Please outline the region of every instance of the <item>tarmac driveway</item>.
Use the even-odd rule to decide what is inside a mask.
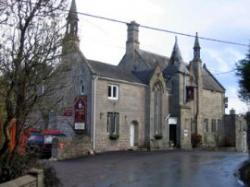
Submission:
[[[53,163],[64,186],[69,187],[136,187],[224,187],[240,187],[242,186],[234,175],[235,171],[243,161],[247,159],[247,154],[227,152],[195,152],[173,151],[165,151],[161,152],[116,152],[106,153],[94,156],[90,156],[78,159],[54,162]]]

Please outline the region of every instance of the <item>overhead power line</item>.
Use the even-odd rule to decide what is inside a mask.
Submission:
[[[194,38],[195,36],[196,35],[184,33],[175,31],[167,30],[169,29],[159,28],[155,27],[146,25],[141,25],[139,24],[140,27],[143,28],[156,31],[169,33],[173,34],[178,35],[189,37],[190,37]],[[129,22],[124,21],[113,18],[110,18],[102,16],[76,11],[78,12],[73,12],[78,14],[89,17],[103,20],[113,22],[124,24],[129,24]],[[199,36],[199,39],[208,41],[213,42],[228,44],[240,46],[244,47],[248,47],[250,45],[246,44],[232,41],[230,41],[219,39],[213,38],[201,36]],[[69,10],[62,10],[65,11],[69,12]]]
[[[185,33],[180,32],[176,31],[172,31],[164,28],[159,28],[151,26],[145,25],[141,25],[139,24],[140,27],[143,28],[156,31],[169,33],[173,34],[178,35],[189,37],[190,37],[194,38],[195,36],[196,35]],[[85,16],[98,19],[104,20],[117,23],[124,24],[129,24],[129,22],[123,21],[118,19],[106,17],[105,16],[101,16],[93,14],[82,12],[76,11],[78,12],[72,12],[74,13]],[[208,41],[213,42],[228,44],[233,45],[244,47],[249,47],[249,45],[248,44],[231,41],[224,40],[220,39],[207,37],[201,36],[199,36],[199,39]],[[64,11],[68,13],[71,10],[61,9],[59,10]],[[21,1],[23,2],[27,2],[29,1],[23,0]]]

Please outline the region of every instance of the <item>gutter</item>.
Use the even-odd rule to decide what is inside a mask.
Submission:
[[[94,152],[96,148],[96,82],[98,78],[98,76],[94,74],[93,76],[92,74],[92,148]]]

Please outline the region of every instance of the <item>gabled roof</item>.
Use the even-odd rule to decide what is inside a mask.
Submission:
[[[154,72],[154,69],[149,69],[151,70],[137,71],[132,71],[132,72],[141,82],[145,84],[149,84],[151,78]]]
[[[139,56],[144,62],[148,67],[148,69],[154,69],[156,65],[159,65],[161,69],[162,70],[166,69],[165,68],[169,63],[169,59],[168,57],[157,54],[150,52],[142,50],[137,50],[139,51],[136,51]]]
[[[122,80],[131,82],[140,83],[142,84],[143,82],[139,79],[132,73],[124,70],[115,65],[112,65],[97,61],[91,60],[87,60],[89,65],[93,70],[96,74],[102,77],[114,79],[118,80]]]
[[[219,92],[223,92],[224,94],[225,90],[225,89],[219,82],[206,67],[207,66],[203,66],[202,71],[203,85],[203,89],[215,91]]]

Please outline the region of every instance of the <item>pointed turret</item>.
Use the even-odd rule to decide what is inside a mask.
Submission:
[[[178,40],[176,35],[175,40],[175,42],[172,53],[170,59],[171,62],[173,63],[178,62],[182,62],[183,61],[180,50],[178,44]]]
[[[69,34],[73,36],[77,36],[78,28],[78,21],[79,21],[77,13],[76,5],[75,0],[72,0],[70,9],[67,19],[67,27],[66,34]]]
[[[70,9],[68,15],[66,19],[67,23],[66,24],[66,31],[65,36],[63,42],[63,51],[64,53],[73,50],[77,49],[79,46],[78,29],[78,21],[79,21],[77,13],[76,5],[75,0],[72,0]]]
[[[200,60],[200,52],[201,46],[200,48],[198,33],[196,32],[195,40],[193,49],[194,51],[194,55],[193,59],[196,60]]]

